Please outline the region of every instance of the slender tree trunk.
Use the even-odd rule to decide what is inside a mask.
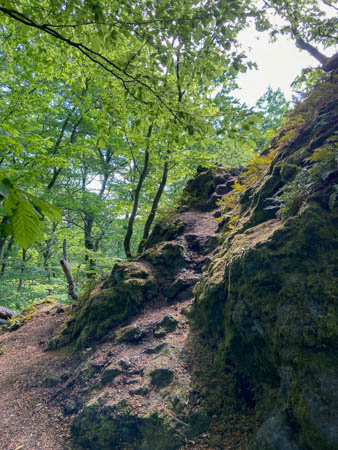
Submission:
[[[163,167],[162,178],[159,186],[153,201],[150,213],[145,224],[144,229],[143,236],[140,242],[138,249],[138,253],[141,253],[143,251],[145,242],[149,235],[151,227],[153,223],[158,207],[160,200],[167,182],[168,170],[168,162],[166,161]]]
[[[5,251],[2,259],[3,261],[1,268],[1,276],[3,276],[5,272],[7,265],[7,264],[6,260],[9,255],[13,245],[14,241],[13,237],[12,236],[7,245],[7,247],[6,251]]]
[[[52,232],[50,238],[46,240],[46,248],[44,252],[43,253],[43,268],[47,274],[47,278],[49,282],[50,281],[49,262],[52,253],[51,250],[52,247],[57,241],[53,236],[55,232],[57,227],[57,223],[54,222],[52,226]],[[54,278],[55,277],[55,273],[53,273]]]
[[[4,255],[5,247],[7,238],[5,237],[0,239],[0,261],[3,259]],[[0,229],[8,223],[10,217],[4,216],[1,221],[0,225]]]
[[[86,251],[85,256],[85,261],[87,265],[88,272],[87,273],[87,278],[92,279],[95,273],[95,261],[93,257],[94,247],[93,237],[92,234],[92,230],[94,222],[94,217],[92,213],[86,213],[84,219],[84,226],[85,248]]]
[[[63,240],[62,251],[63,249],[63,259],[67,260],[67,240],[65,237]]]
[[[7,238],[4,238],[0,239],[0,261],[2,261],[4,257],[5,251],[6,242]]]
[[[22,259],[20,273],[20,277],[17,289],[17,293],[18,291],[19,293],[22,288],[23,284],[23,278],[22,280],[23,274],[26,268],[27,256],[27,251],[26,249],[22,249]]]
[[[150,125],[148,129],[147,137],[148,141],[148,144],[145,152],[143,168],[139,178],[137,186],[135,191],[134,196],[133,208],[128,222],[126,234],[124,240],[124,250],[127,258],[131,258],[132,256],[130,245],[133,232],[133,228],[135,219],[137,214],[139,199],[143,184],[148,172],[150,152],[149,151],[149,140],[151,136],[152,132],[152,125]]]

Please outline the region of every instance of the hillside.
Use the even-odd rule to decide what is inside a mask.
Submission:
[[[245,169],[229,170],[218,166],[210,169],[201,168],[185,189],[178,210],[156,225],[146,243],[144,252],[131,261],[115,264],[110,275],[80,299],[75,309],[39,306],[33,318],[15,332],[1,331],[0,381],[5,390],[0,397],[0,410],[8,429],[1,437],[3,448],[52,448],[169,450],[173,449],[330,450],[338,448],[338,356],[337,352],[338,242],[337,75],[331,72],[296,109],[266,151]],[[38,435],[31,432],[30,415],[35,415],[44,396],[42,415]],[[43,322],[46,329],[36,342],[30,338]],[[30,399],[21,416],[14,412],[18,401],[21,406],[25,398]],[[34,376],[29,376],[25,356],[34,360]],[[53,429],[49,442],[46,429]],[[53,420],[47,417],[52,410]]]

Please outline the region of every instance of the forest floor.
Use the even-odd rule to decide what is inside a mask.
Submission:
[[[32,318],[18,330],[0,333],[0,450],[34,450],[38,449],[47,450],[62,450],[70,448],[68,441],[71,423],[71,417],[64,417],[62,405],[53,400],[60,386],[53,386],[56,377],[66,377],[69,372],[79,364],[79,356],[70,355],[68,351],[63,349],[57,352],[46,352],[45,348],[54,331],[65,319],[64,314],[57,313],[57,307],[49,304],[40,306]]]

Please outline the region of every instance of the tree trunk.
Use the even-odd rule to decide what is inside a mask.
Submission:
[[[149,148],[149,140],[151,136],[152,132],[152,125],[150,125],[148,129],[147,137],[148,143],[145,153],[143,169],[140,175],[136,189],[134,194],[134,198],[133,207],[128,223],[127,230],[124,240],[124,247],[125,253],[127,258],[131,258],[132,256],[130,247],[131,239],[133,232],[133,227],[135,219],[137,214],[139,199],[143,184],[148,172],[149,164],[149,155],[150,157]]]
[[[63,248],[63,259],[65,259],[66,261],[67,257],[67,241],[65,237],[63,240],[62,250]]]
[[[22,279],[24,271],[25,271],[26,267],[27,257],[27,251],[26,249],[22,249],[22,260],[20,272],[20,277],[17,289],[17,293],[18,291],[19,293],[22,288],[23,284],[23,279]]]
[[[2,259],[3,261],[1,268],[1,276],[3,276],[5,272],[7,265],[6,259],[9,255],[13,245],[14,241],[13,237],[12,236],[7,245],[7,247],[6,251],[5,251]]]
[[[5,247],[7,238],[5,237],[0,239],[0,260],[1,262],[4,256]],[[5,216],[4,216],[1,221],[0,225],[0,229],[9,222],[9,217]]]
[[[146,222],[144,228],[143,236],[140,242],[138,249],[138,253],[141,253],[143,251],[145,242],[149,235],[151,227],[155,217],[161,197],[163,193],[167,181],[168,171],[168,162],[166,161],[163,168],[162,178],[159,186],[153,201],[151,210]]]
[[[329,58],[320,52],[313,46],[311,44],[307,43],[301,38],[297,38],[296,41],[297,46],[302,49],[307,51],[309,53],[323,65],[327,64],[330,58]]]
[[[94,247],[92,232],[94,221],[94,217],[92,213],[85,213],[84,220],[84,227],[85,249],[86,250],[85,257],[85,261],[87,265],[87,278],[92,279],[95,273],[95,261],[93,257]]]
[[[78,297],[76,293],[76,290],[74,278],[71,271],[68,261],[65,259],[59,260],[67,280],[69,288],[68,293],[72,299],[76,300]]]
[[[57,223],[54,222],[52,226],[52,231],[51,236],[50,238],[46,240],[46,246],[44,251],[43,252],[43,268],[47,274],[47,278],[49,282],[50,281],[49,262],[51,255],[51,248],[57,241],[57,239],[53,238],[53,236],[55,232],[57,227]],[[55,277],[55,273],[53,273],[54,278]]]

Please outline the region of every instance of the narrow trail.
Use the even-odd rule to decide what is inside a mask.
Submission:
[[[55,329],[65,320],[65,315],[56,313],[57,307],[49,305],[43,305],[30,321],[14,332],[5,332],[0,334],[0,422],[1,426],[0,441],[0,448],[10,450],[28,449],[59,450],[68,448],[68,440],[70,421],[63,418],[61,405],[53,404],[51,399],[55,390],[54,384],[58,377],[67,377],[72,367],[78,363],[64,351],[51,353],[44,350]]]

